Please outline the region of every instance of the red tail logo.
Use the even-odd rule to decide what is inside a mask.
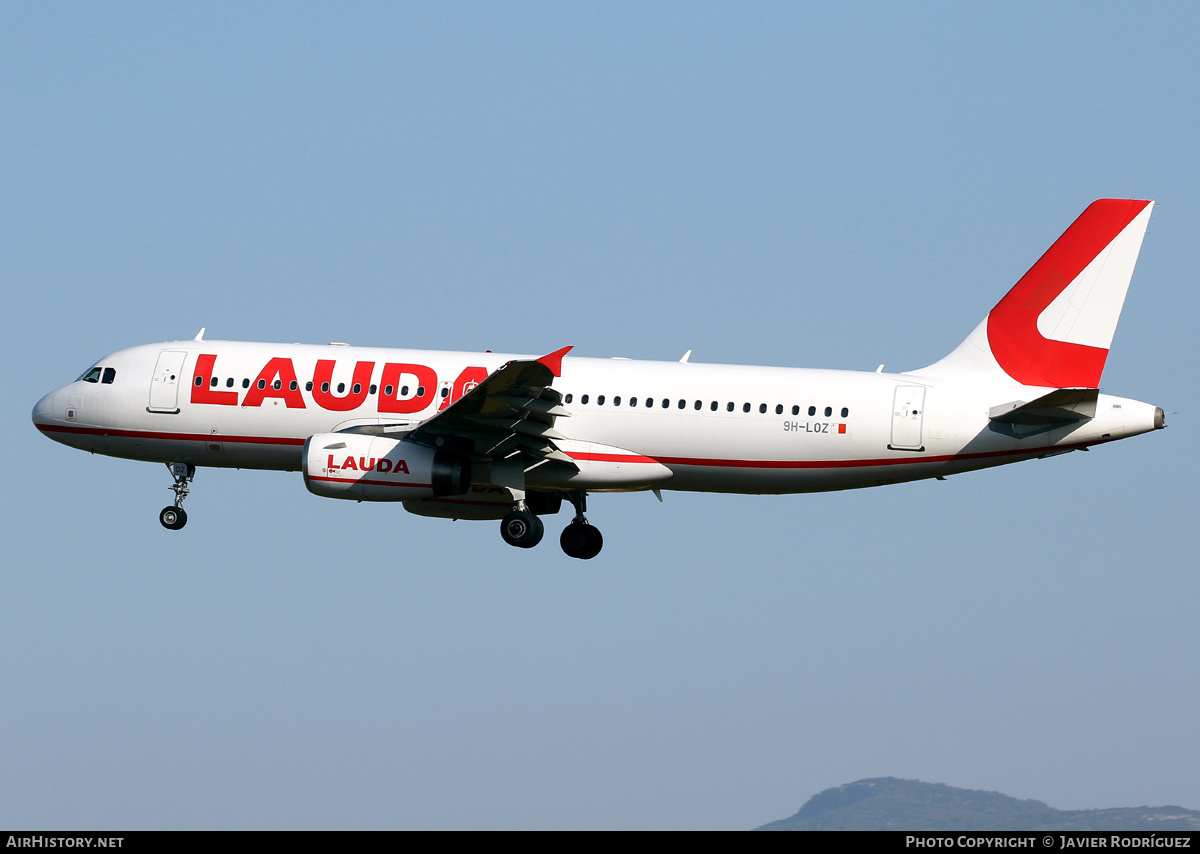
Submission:
[[[1039,317],[1151,202],[1145,201],[1105,199],[1092,203],[988,315],[987,338],[994,357],[1007,374],[1023,385],[1057,387],[1098,387],[1109,349],[1046,338],[1038,328]]]

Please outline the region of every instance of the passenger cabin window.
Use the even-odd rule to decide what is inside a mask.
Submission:
[[[775,411],[776,414],[782,414],[783,410],[783,406],[780,404],[776,406]]]
[[[203,378],[200,376],[196,376],[194,380],[194,386],[198,387],[202,386],[203,382]],[[85,376],[84,381],[94,382],[98,381],[95,379],[89,379]],[[97,373],[99,370],[97,368]]]
[[[759,407],[759,412],[764,415],[767,411],[767,406],[765,403],[761,403]]]
[[[621,402],[621,397],[616,395],[613,399],[613,405],[616,406],[620,406]]]
[[[565,395],[564,401],[569,404],[573,401],[573,393],[569,393]],[[390,391],[388,394],[390,395]]]
[[[115,379],[116,372],[114,368],[109,367],[104,369],[103,374],[102,383],[107,384],[112,384]]]
[[[250,384],[250,380],[248,378],[244,378],[242,382],[242,388],[245,389],[249,388]]]
[[[605,401],[605,396],[600,394],[597,398],[597,405],[603,405]]]
[[[581,396],[581,404],[585,405],[587,404],[589,400],[589,394],[585,394]]]
[[[258,379],[257,386],[260,390],[265,389],[266,385],[266,379]]]
[[[712,401],[710,407],[711,411],[716,412],[718,409],[718,402],[716,401]]]
[[[816,407],[811,405],[808,409],[808,415],[813,417],[816,413]]]
[[[794,417],[799,414],[800,409],[798,405],[793,405],[791,409],[791,413]]]
[[[727,403],[727,407],[726,408],[728,412],[733,412],[735,407],[734,401],[733,403],[732,401]]]
[[[751,408],[751,404],[747,402],[748,403],[744,403],[743,408],[743,412],[748,413],[750,412]]]
[[[226,387],[231,389],[234,385],[234,379],[231,377],[226,379]]]
[[[305,390],[309,392],[311,392],[313,388],[313,380],[312,382],[311,380],[306,382],[305,386]]]
[[[826,406],[824,412],[825,417],[829,417],[832,416],[832,407]]]
[[[637,397],[631,397],[629,400],[629,404],[627,404],[631,407],[636,407],[637,405]]]
[[[218,385],[219,381],[217,377],[213,376],[210,381],[210,387],[214,388]]]
[[[848,417],[848,408],[844,407],[841,410],[841,417],[845,418]]]

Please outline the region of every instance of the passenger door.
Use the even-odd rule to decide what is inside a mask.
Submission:
[[[922,436],[925,386],[898,386],[895,391],[892,424],[890,449],[923,451]]]
[[[151,382],[148,411],[175,414],[179,412],[178,399],[178,391],[182,381],[182,370],[188,352],[175,350],[160,351]]]

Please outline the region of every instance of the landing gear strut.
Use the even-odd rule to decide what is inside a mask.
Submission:
[[[166,528],[172,530],[178,530],[184,527],[187,521],[187,515],[182,506],[183,501],[189,493],[188,483],[194,479],[196,469],[194,465],[185,463],[169,463],[168,467],[174,479],[173,485],[169,488],[175,492],[176,497],[173,505],[163,508],[159,515],[159,521]]]
[[[576,511],[574,519],[563,531],[560,537],[560,544],[564,552],[571,557],[581,559],[590,559],[599,554],[603,545],[603,538],[599,530],[586,521],[586,492],[571,492],[566,494]]]
[[[540,542],[544,534],[544,526],[540,518],[527,508],[524,500],[518,502],[516,508],[505,516],[501,522],[501,537],[510,545],[522,548],[532,548]]]

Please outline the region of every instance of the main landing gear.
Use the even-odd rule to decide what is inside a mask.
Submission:
[[[573,520],[560,534],[560,546],[568,556],[580,559],[590,559],[599,554],[603,545],[603,538],[599,530],[586,521],[586,492],[571,492],[567,496],[577,512]]]
[[[196,469],[194,465],[183,463],[169,463],[168,467],[174,479],[174,484],[169,488],[175,492],[176,496],[174,504],[163,508],[159,515],[159,521],[166,528],[172,530],[178,530],[184,527],[187,521],[187,515],[182,506],[183,501],[189,493],[188,483],[194,479]]]
[[[524,501],[519,501],[516,508],[505,516],[501,522],[501,537],[510,545],[521,548],[532,548],[540,542],[544,534],[544,526],[540,518],[528,509]]]
[[[560,545],[568,556],[581,559],[591,559],[601,552],[603,539],[599,530],[588,523],[585,516],[586,508],[586,492],[574,492],[565,494],[577,511],[574,519],[563,531],[560,537]],[[531,511],[525,501],[519,501],[514,509],[501,520],[501,537],[510,545],[522,548],[531,548],[539,544],[544,535],[544,526],[540,517]]]

